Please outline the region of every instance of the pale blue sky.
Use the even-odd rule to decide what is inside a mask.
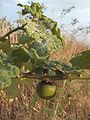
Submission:
[[[90,21],[90,0],[31,0],[33,1],[37,1],[41,3],[44,3],[47,8],[45,12],[45,14],[55,19],[60,15],[60,11],[65,8],[67,8],[73,5],[77,8],[73,10],[72,11],[72,12],[66,16],[65,17],[63,20],[57,19],[57,20],[62,22],[65,23],[65,22],[69,23],[69,21],[73,18],[77,18],[80,22],[81,23],[86,24],[84,23],[89,23]],[[18,8],[16,6],[17,3],[20,2],[24,3],[28,1],[31,1],[29,0],[0,0],[0,17],[3,16],[8,16],[6,17],[10,20],[15,20],[17,18],[17,14]]]

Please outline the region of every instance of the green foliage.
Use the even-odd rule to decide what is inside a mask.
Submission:
[[[70,72],[76,72],[77,70],[73,67],[64,63],[60,61],[56,61],[58,60],[54,61],[50,61],[45,64],[44,63],[44,67],[49,68],[47,69],[59,70],[65,73],[70,73],[68,72],[72,73]]]
[[[8,56],[4,53],[1,52],[0,55],[0,70],[4,70],[6,73],[7,71],[7,73],[11,78],[16,77],[18,76],[20,72],[19,68],[11,64],[8,58],[10,56]]]
[[[54,35],[55,35],[60,39],[61,39],[62,44],[64,44],[63,39],[61,36],[60,31],[61,30],[57,27],[57,23],[55,23],[55,24],[51,30]]]
[[[36,68],[39,64],[40,65],[49,60],[49,55],[47,54],[43,56],[40,56],[38,55],[36,50],[32,48],[31,50],[30,48],[30,52],[32,57],[31,62],[33,67],[35,68],[36,65]]]
[[[46,55],[47,55],[48,51],[48,50],[45,44],[41,42],[35,41],[31,44],[30,49],[35,49],[37,54],[42,57]]]
[[[7,41],[6,39],[2,42],[1,40],[0,43],[0,51],[2,48],[2,51],[0,53],[0,89],[5,89],[10,97],[14,98],[20,94],[19,88],[18,88],[21,78],[19,77],[22,77],[20,73],[22,69],[23,65],[25,68],[25,72],[30,71],[28,72],[32,74],[35,73],[41,75],[41,77],[46,76],[46,75],[50,77],[57,76],[59,76],[60,80],[67,79],[70,72],[70,74],[72,74],[77,75],[75,74],[80,73],[83,71],[80,69],[90,69],[90,50],[88,50],[82,53],[78,56],[71,59],[70,61],[72,64],[72,66],[62,63],[64,62],[59,61],[55,61],[50,58],[50,53],[53,51],[62,50],[65,46],[65,42],[61,34],[60,29],[58,26],[58,23],[50,18],[44,15],[43,8],[43,6],[38,3],[31,2],[31,4],[30,5],[26,5],[18,4],[19,7],[21,7],[21,15],[22,15],[21,19],[18,20],[18,23],[22,26],[25,24],[24,28],[20,27],[19,27],[21,31],[18,35],[18,44],[16,45],[11,45],[9,39]],[[31,82],[29,81],[29,79],[22,82],[26,84]],[[42,91],[39,91],[43,88],[40,88],[38,93]],[[18,30],[17,28],[14,30]],[[11,82],[12,80],[12,84]]]
[[[30,57],[30,53],[29,52],[26,48],[22,46],[17,46],[19,47],[15,47],[12,51],[10,57],[11,60],[13,64],[20,67],[22,64],[23,63],[28,61]]]
[[[23,66],[25,66],[25,70],[27,70],[31,71],[33,66],[31,61],[30,58],[27,62],[23,63]]]
[[[40,18],[43,13],[42,8],[42,7],[38,2],[34,3],[32,2],[30,6],[28,5],[23,5],[19,3],[17,6],[23,7],[24,9],[23,8],[21,14],[24,15],[28,14],[28,13],[32,15],[34,17]]]
[[[23,44],[28,43],[30,38],[26,35],[24,34],[20,34],[19,39],[19,43]]]
[[[33,73],[39,74],[43,76],[44,76],[48,75],[46,76],[53,76],[51,77],[56,76],[58,75],[60,78],[61,79],[66,79],[69,77],[66,75],[70,74],[74,74],[77,75],[82,73],[82,70],[71,66],[64,63],[60,61],[49,60],[45,62],[44,62],[40,65],[39,65],[32,67],[32,70],[29,70]]]
[[[19,68],[15,66],[10,64],[9,62],[8,64],[6,64],[0,65],[0,70],[2,70],[6,72],[7,72],[8,75],[12,78],[14,78],[18,76],[20,72]]]
[[[7,71],[8,75],[12,78],[14,78],[18,76],[20,72],[19,68],[17,66],[13,65],[12,66],[9,62],[5,67],[4,70]]]
[[[82,69],[86,69],[84,68],[89,69],[90,69],[90,50],[85,50],[87,51],[82,52],[80,55],[75,57],[70,60],[70,62],[71,62],[73,66],[78,67]]]
[[[6,62],[8,58],[7,54],[2,52],[1,50],[0,52],[0,65],[1,65],[5,63],[6,63]]]
[[[53,48],[53,50],[62,49],[64,45],[65,45],[64,40],[61,34],[60,33],[60,29],[58,27],[57,22],[48,17],[46,17],[43,13],[43,7],[38,3],[33,3],[33,1],[29,7],[29,5],[25,5],[19,4],[17,5],[20,6],[22,8],[23,6],[23,10],[27,11],[26,14],[28,13],[30,14],[30,18],[28,19],[23,19],[23,18],[20,20],[18,21],[22,24],[28,23],[27,24],[24,28],[24,30],[26,34],[26,36],[24,35],[22,35],[23,37],[20,36],[20,40],[22,37],[22,40],[19,41],[23,41],[23,43],[27,43],[27,40],[29,40],[28,44],[26,45],[31,45],[33,40],[38,41],[43,41],[46,45],[46,46],[48,49],[50,53],[52,50]],[[26,42],[24,39],[24,38],[26,38]]]
[[[11,84],[11,79],[9,75],[8,75],[6,71],[0,70],[0,89],[2,89],[10,86]]]

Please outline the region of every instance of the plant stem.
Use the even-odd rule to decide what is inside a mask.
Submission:
[[[25,78],[36,79],[40,79],[53,80],[90,80],[90,76],[85,77],[73,76],[75,77],[70,76],[66,79],[63,79],[59,76],[50,76],[46,75],[48,76],[44,76],[37,74],[33,74],[25,73],[21,73],[20,77],[21,75],[21,78]]]
[[[19,30],[24,30],[24,26],[25,27],[27,23],[25,24],[23,24],[20,28],[20,26],[6,33],[4,36],[0,37],[0,41],[5,42],[7,40],[3,40],[6,38],[4,37],[7,37],[14,32],[18,31]]]

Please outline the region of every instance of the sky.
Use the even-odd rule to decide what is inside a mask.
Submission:
[[[36,2],[44,3],[44,4],[46,7],[45,14],[50,17],[57,21],[61,24],[69,24],[71,22],[72,18],[77,18],[79,22],[79,23],[84,25],[89,24],[90,26],[90,0],[33,0],[31,1]],[[31,0],[0,0],[0,18],[6,16],[8,20],[13,21],[15,21],[18,17],[18,13],[17,15],[18,10],[17,3],[22,3],[24,4]],[[62,10],[65,9],[69,8],[70,7],[74,5],[75,7],[75,9],[71,9],[73,10],[69,13],[62,19],[59,17]]]
[[[77,18],[80,22],[81,23],[86,24],[84,23],[89,23],[90,21],[90,0],[32,0],[33,1],[37,1],[41,3],[44,3],[47,9],[45,10],[45,14],[53,18],[54,19],[58,18],[57,21],[60,21],[60,18],[57,17],[60,16],[60,13],[62,9],[65,9],[71,7],[73,4],[75,7],[74,11],[73,9],[71,13],[65,16],[63,20],[61,20],[61,22],[64,21],[65,23],[69,23],[72,18]],[[6,16],[8,19],[13,21],[16,20],[18,15],[17,16],[18,8],[17,6],[16,6],[18,2],[25,4],[23,3],[28,3],[26,2],[31,0],[29,0],[0,0],[0,17],[2,16]]]

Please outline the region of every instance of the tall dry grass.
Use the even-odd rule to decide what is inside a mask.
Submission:
[[[51,57],[54,59],[59,59],[65,62],[67,62],[73,57],[79,54],[87,49],[89,49],[90,47],[90,45],[87,45],[89,44],[84,41],[78,40],[77,39],[74,35],[72,36],[65,36],[66,42],[66,47],[61,51],[56,51],[58,52],[54,51],[52,52]]]

